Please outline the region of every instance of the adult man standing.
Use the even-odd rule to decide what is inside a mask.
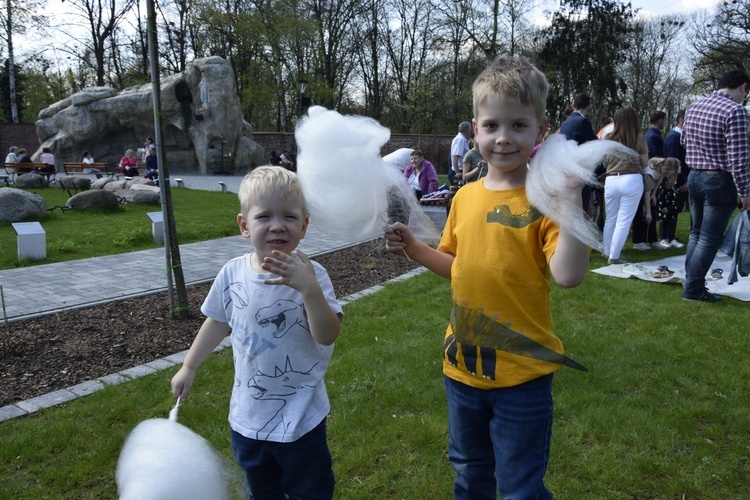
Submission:
[[[650,126],[645,135],[647,142],[649,159],[655,157],[664,157],[664,142],[661,135],[666,121],[666,113],[662,111],[655,111],[650,116]]]
[[[686,162],[686,152],[684,147],[681,143],[682,128],[684,124],[685,110],[683,109],[678,111],[676,118],[676,125],[673,130],[668,133],[664,141],[664,157],[676,158],[680,161],[681,169],[676,182],[675,187],[678,191],[677,196],[677,207],[678,213],[682,212],[688,200],[687,180],[690,169]]]
[[[572,104],[573,111],[569,117],[563,122],[560,128],[560,133],[564,135],[570,140],[574,140],[580,145],[587,142],[598,139],[597,134],[594,132],[593,127],[587,115],[593,107],[592,101],[589,95],[584,93],[580,93],[576,95]],[[582,205],[584,212],[588,213],[592,190],[591,186],[587,185],[582,189]]]
[[[748,114],[743,104],[750,89],[750,75],[736,68],[722,76],[717,85],[718,90],[694,103],[687,109],[681,140],[686,149],[686,160],[691,169],[688,179],[688,188],[692,223],[685,264],[686,275],[682,299],[692,301],[717,302],[721,299],[706,289],[704,280],[720,245],[730,217],[737,205],[737,197],[739,193],[741,210],[747,210],[750,197],[750,147],[748,143]]]
[[[448,176],[449,183],[452,184],[453,180],[457,175],[460,180],[462,176],[463,159],[465,155],[470,149],[468,141],[471,135],[472,125],[468,122],[461,122],[459,126],[457,136],[452,140],[450,156],[451,160],[451,167]]]

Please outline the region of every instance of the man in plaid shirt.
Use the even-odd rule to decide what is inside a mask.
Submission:
[[[736,206],[738,194],[742,210],[747,210],[750,197],[750,147],[748,143],[748,113],[743,104],[750,89],[750,75],[739,69],[727,72],[718,82],[718,90],[692,104],[687,110],[681,140],[686,150],[686,162],[691,169],[688,179],[688,186],[692,223],[685,264],[686,279],[682,299],[691,301],[718,302],[721,298],[707,291],[705,284],[705,276],[714,260],[730,218]]]

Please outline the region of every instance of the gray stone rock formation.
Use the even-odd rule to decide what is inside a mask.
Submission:
[[[31,173],[27,173],[25,174],[16,176],[15,185],[18,188],[31,189],[40,188],[44,188],[48,186],[47,180],[42,176],[37,174]]]
[[[94,189],[76,194],[67,200],[67,205],[73,209],[78,211],[95,210],[100,210],[113,211],[119,209],[119,202],[117,196],[112,192],[100,189]]]
[[[140,189],[135,189],[135,185],[132,189],[115,190],[114,194],[121,200],[126,203],[156,205],[160,205],[160,196],[158,192]]]
[[[65,176],[58,179],[58,183],[61,188],[66,190],[83,191],[87,190],[91,188],[92,182],[90,178],[79,176]]]
[[[169,171],[211,173],[222,171],[241,174],[266,161],[262,148],[252,140],[252,127],[243,120],[233,71],[229,62],[218,56],[194,60],[189,63],[184,73],[171,76],[161,81],[161,100],[162,140]],[[126,150],[142,147],[146,137],[154,137],[152,86],[148,84],[126,89],[119,93],[108,87],[90,87],[41,111],[35,126],[41,145],[31,158],[38,158],[43,147],[49,147],[54,154],[60,171],[64,161],[80,161],[82,152],[88,150],[97,161],[117,165]]]
[[[47,211],[46,201],[39,195],[14,188],[2,188],[0,191],[0,221],[7,222],[37,221],[42,219],[45,215]]]

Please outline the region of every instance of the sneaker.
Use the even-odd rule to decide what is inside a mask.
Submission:
[[[627,264],[627,261],[623,259],[619,258],[617,259],[608,259],[608,264],[610,265],[614,265]]]
[[[670,246],[674,248],[683,248],[685,245],[677,240],[675,239],[670,242],[669,243]]]
[[[705,288],[702,293],[699,297],[695,298],[686,297],[684,293],[683,294],[682,299],[686,301],[699,302],[715,303],[721,301],[721,297],[711,293]]]
[[[645,250],[650,250],[650,249],[649,245],[643,242],[635,244],[633,248],[636,250],[647,251]]]
[[[666,245],[662,244],[664,243],[658,242],[654,242],[650,244],[650,247],[655,249],[664,250],[665,250],[671,247],[668,245]]]

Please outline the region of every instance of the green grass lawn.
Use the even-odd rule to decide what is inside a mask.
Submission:
[[[567,290],[553,287],[552,300],[556,329],[570,355],[590,369],[585,373],[564,369],[555,376],[555,421],[547,483],[558,499],[601,498],[750,498],[750,462],[749,366],[745,361],[747,304],[726,297],[720,304],[688,303],[680,300],[680,286],[611,278],[589,273],[581,287]],[[450,311],[449,283],[428,272],[345,306],[345,321],[326,379],[332,405],[328,431],[337,479],[337,499],[451,498],[452,470],[446,457],[447,421],[441,371],[441,342]],[[128,432],[141,420],[166,416],[173,402],[168,386],[174,368],[0,425],[0,498],[116,498],[114,473],[119,451]],[[221,453],[231,457],[226,418],[232,375],[231,354],[224,351],[212,356],[200,370],[189,401],[180,411],[180,421],[208,439]],[[603,259],[594,255],[592,268],[604,264]]]
[[[15,232],[9,222],[0,222],[0,269],[65,261],[134,251],[159,247],[153,240],[151,226],[147,213],[161,211],[161,205],[146,205],[124,204],[116,212],[85,212],[52,210],[40,221],[46,233],[47,259],[19,262]],[[173,207],[176,221],[178,241],[182,244],[236,235],[240,233],[235,218],[240,208],[236,194],[186,189],[172,189]],[[69,196],[65,191],[53,186],[45,189],[26,190],[41,195],[49,207],[65,205]]]
[[[718,304],[688,303],[681,300],[681,287],[588,274],[582,286],[566,290],[553,285],[552,304],[556,330],[569,355],[590,369],[585,373],[564,369],[555,375],[555,419],[547,484],[558,499],[704,498],[731,499],[750,498],[750,411],[750,367],[744,358],[748,349],[747,304],[727,297]],[[441,372],[441,344],[451,307],[448,282],[428,272],[344,306],[345,320],[326,379],[332,406],[329,435],[337,482],[337,499],[450,499],[453,473],[447,459],[447,419]],[[176,367],[52,408],[0,424],[0,498],[116,499],[114,471],[126,435],[143,419],[166,416],[174,402],[168,386]],[[231,456],[226,417],[233,374],[229,350],[212,355],[200,370],[189,401],[180,409],[180,421],[210,441],[222,455]],[[144,207],[125,207],[117,214],[52,214],[44,223],[49,238],[67,240],[80,254],[135,249],[106,232],[109,225],[120,235],[147,233],[137,244],[149,247],[150,230]],[[186,240],[237,234],[233,219],[238,208],[235,196],[175,189],[175,211]],[[623,257],[636,262],[685,252],[674,249],[661,252],[625,250]],[[682,214],[677,235],[685,242],[689,217]],[[4,255],[16,247],[5,242],[10,227],[1,226]],[[95,229],[101,235],[86,245],[82,233]],[[591,269],[607,264],[596,251],[592,256]],[[64,260],[73,253],[58,252],[50,258]]]

